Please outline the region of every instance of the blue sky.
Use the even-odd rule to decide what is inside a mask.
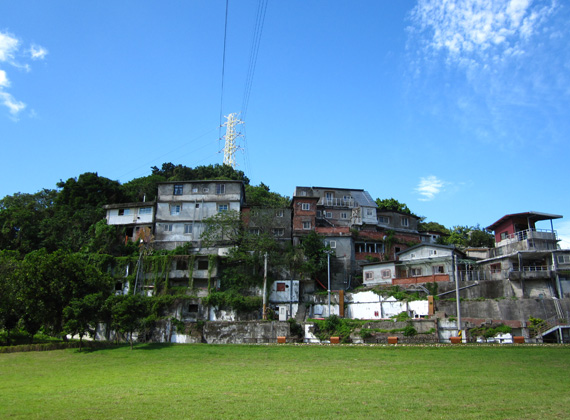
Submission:
[[[237,161],[255,185],[262,181],[275,191],[291,196],[296,185],[364,188],[375,198],[395,198],[407,204],[417,214],[446,225],[489,225],[507,213],[535,211],[565,215],[554,224],[560,235],[570,237],[570,196],[567,192],[570,124],[570,4],[560,1],[500,0],[339,1],[246,1],[229,0],[224,90],[221,86],[226,1],[19,1],[0,2],[0,142],[3,151],[0,169],[0,197],[17,192],[32,193],[88,171],[123,182],[151,173],[149,167],[167,162],[192,166],[221,162],[220,113],[242,112],[245,126]],[[258,40],[253,79],[249,79],[253,39]],[[258,11],[264,16],[261,37],[254,38]]]

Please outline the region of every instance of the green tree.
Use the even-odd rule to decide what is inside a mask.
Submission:
[[[245,189],[246,197],[246,201],[248,205],[257,207],[268,208],[279,208],[290,207],[291,201],[289,197],[281,195],[275,192],[271,192],[269,187],[261,182],[258,186],[246,185]]]
[[[478,225],[473,227],[465,226],[454,226],[449,232],[449,236],[440,238],[443,244],[454,245],[461,247],[494,247],[494,236],[482,229]]]
[[[34,194],[27,194],[17,193],[11,196],[7,196],[0,200],[0,249],[14,250],[23,255],[44,246],[44,222],[53,217],[54,211],[54,201],[57,195],[55,190],[46,189]]]
[[[313,279],[319,281],[327,276],[327,254],[324,252],[330,250],[328,246],[324,242],[324,238],[313,231],[312,231],[301,240],[300,248],[302,249],[304,257],[304,261],[300,269],[305,274],[309,276]]]
[[[18,280],[19,284],[19,298],[23,305],[23,318],[27,332],[33,336],[41,326],[54,335],[58,335],[62,332],[63,324],[63,310],[74,299],[80,299],[87,295],[100,292],[107,296],[112,289],[112,281],[109,275],[104,274],[88,261],[85,255],[63,251],[57,251],[51,254],[44,250],[40,250],[27,254],[23,261]]]
[[[7,345],[10,345],[10,335],[17,325],[21,315],[21,305],[18,296],[17,272],[20,266],[20,262],[15,251],[0,251],[0,329],[4,329],[7,335]]]
[[[384,211],[392,211],[410,215],[415,215],[411,211],[406,204],[402,203],[397,200],[393,198],[385,199],[381,199],[377,198],[376,203],[378,206],[379,210]]]
[[[236,244],[241,240],[244,230],[244,228],[240,213],[234,210],[230,210],[228,211],[220,212],[208,218],[204,219],[204,229],[201,235],[201,239],[205,247],[223,244]]]
[[[94,336],[96,331],[96,327],[99,320],[100,312],[104,302],[104,298],[102,293],[96,293],[87,295],[81,298],[73,298],[63,310],[64,319],[63,332],[72,336],[78,335],[80,340],[80,345],[79,349],[81,352],[82,346],[82,340],[85,335]]]
[[[448,229],[444,226],[436,222],[426,222],[420,221],[418,224],[418,231],[425,232],[437,232],[447,234],[449,233],[449,229]]]
[[[150,305],[150,300],[146,297],[138,294],[136,295],[114,296],[109,300],[112,323],[112,327],[117,331],[127,335],[131,350],[133,349],[133,333],[143,326],[145,318],[151,314]]]

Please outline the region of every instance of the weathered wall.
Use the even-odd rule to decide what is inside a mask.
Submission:
[[[531,317],[546,319],[557,316],[554,299],[505,299],[499,300],[487,299],[479,301],[461,301],[460,306],[461,314],[462,318],[480,318],[527,321]],[[449,316],[457,316],[455,301],[441,301],[436,301],[436,307],[437,311],[443,311]],[[570,312],[570,299],[559,299],[560,306],[564,315]]]
[[[286,322],[273,321],[269,322],[261,322],[253,321],[251,322],[205,322],[203,329],[203,341],[210,344],[228,344],[233,343],[237,344],[260,343],[276,343],[278,336],[290,337],[290,324]]]

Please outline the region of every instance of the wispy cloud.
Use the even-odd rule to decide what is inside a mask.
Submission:
[[[439,118],[449,118],[467,133],[486,143],[492,142],[498,148],[516,149],[528,143],[537,143],[546,150],[565,140],[570,124],[565,116],[570,105],[570,75],[568,71],[570,60],[570,45],[567,41],[570,33],[567,23],[570,9],[554,0],[419,0],[409,14],[408,39],[407,49],[410,69],[411,95],[420,95],[426,111]]]
[[[563,249],[570,249],[570,224],[569,220],[564,222],[557,222],[556,224],[556,228],[558,236],[560,240],[559,246]]]
[[[414,191],[418,192],[422,197],[418,199],[421,201],[430,201],[434,199],[436,195],[441,192],[445,184],[446,183],[435,176],[431,175],[429,176],[420,178],[419,184]]]
[[[17,58],[21,45],[21,41],[15,36],[7,32],[0,32],[0,66],[8,66],[12,68],[29,71],[30,67],[28,63],[23,63]],[[7,108],[11,118],[16,121],[20,112],[26,108],[26,104],[14,98],[11,94],[5,91],[12,85],[5,70],[0,67],[0,104]],[[47,49],[38,45],[34,44],[26,51],[32,60],[41,60],[45,58],[48,53]]]
[[[41,46],[33,44],[30,48],[29,52],[32,59],[35,60],[42,60],[46,57],[48,53],[47,49]]]
[[[15,54],[19,47],[19,40],[13,36],[8,33],[4,33],[0,32],[0,62],[12,62],[15,58]]]
[[[478,66],[502,60],[506,56],[525,54],[524,41],[540,30],[556,7],[555,0],[546,5],[532,5],[532,0],[464,0],[460,1],[450,0],[420,0],[410,14],[414,26],[410,29],[422,34],[422,44],[427,54],[429,50],[446,53],[448,62],[462,66]]]

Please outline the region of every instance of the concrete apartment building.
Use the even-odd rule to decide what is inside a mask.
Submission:
[[[240,212],[245,196],[243,182],[226,180],[206,180],[202,181],[167,182],[158,184],[155,225],[155,247],[163,249],[172,249],[190,243],[197,248],[201,248],[201,235],[205,229],[204,220],[216,214],[231,211]]]

